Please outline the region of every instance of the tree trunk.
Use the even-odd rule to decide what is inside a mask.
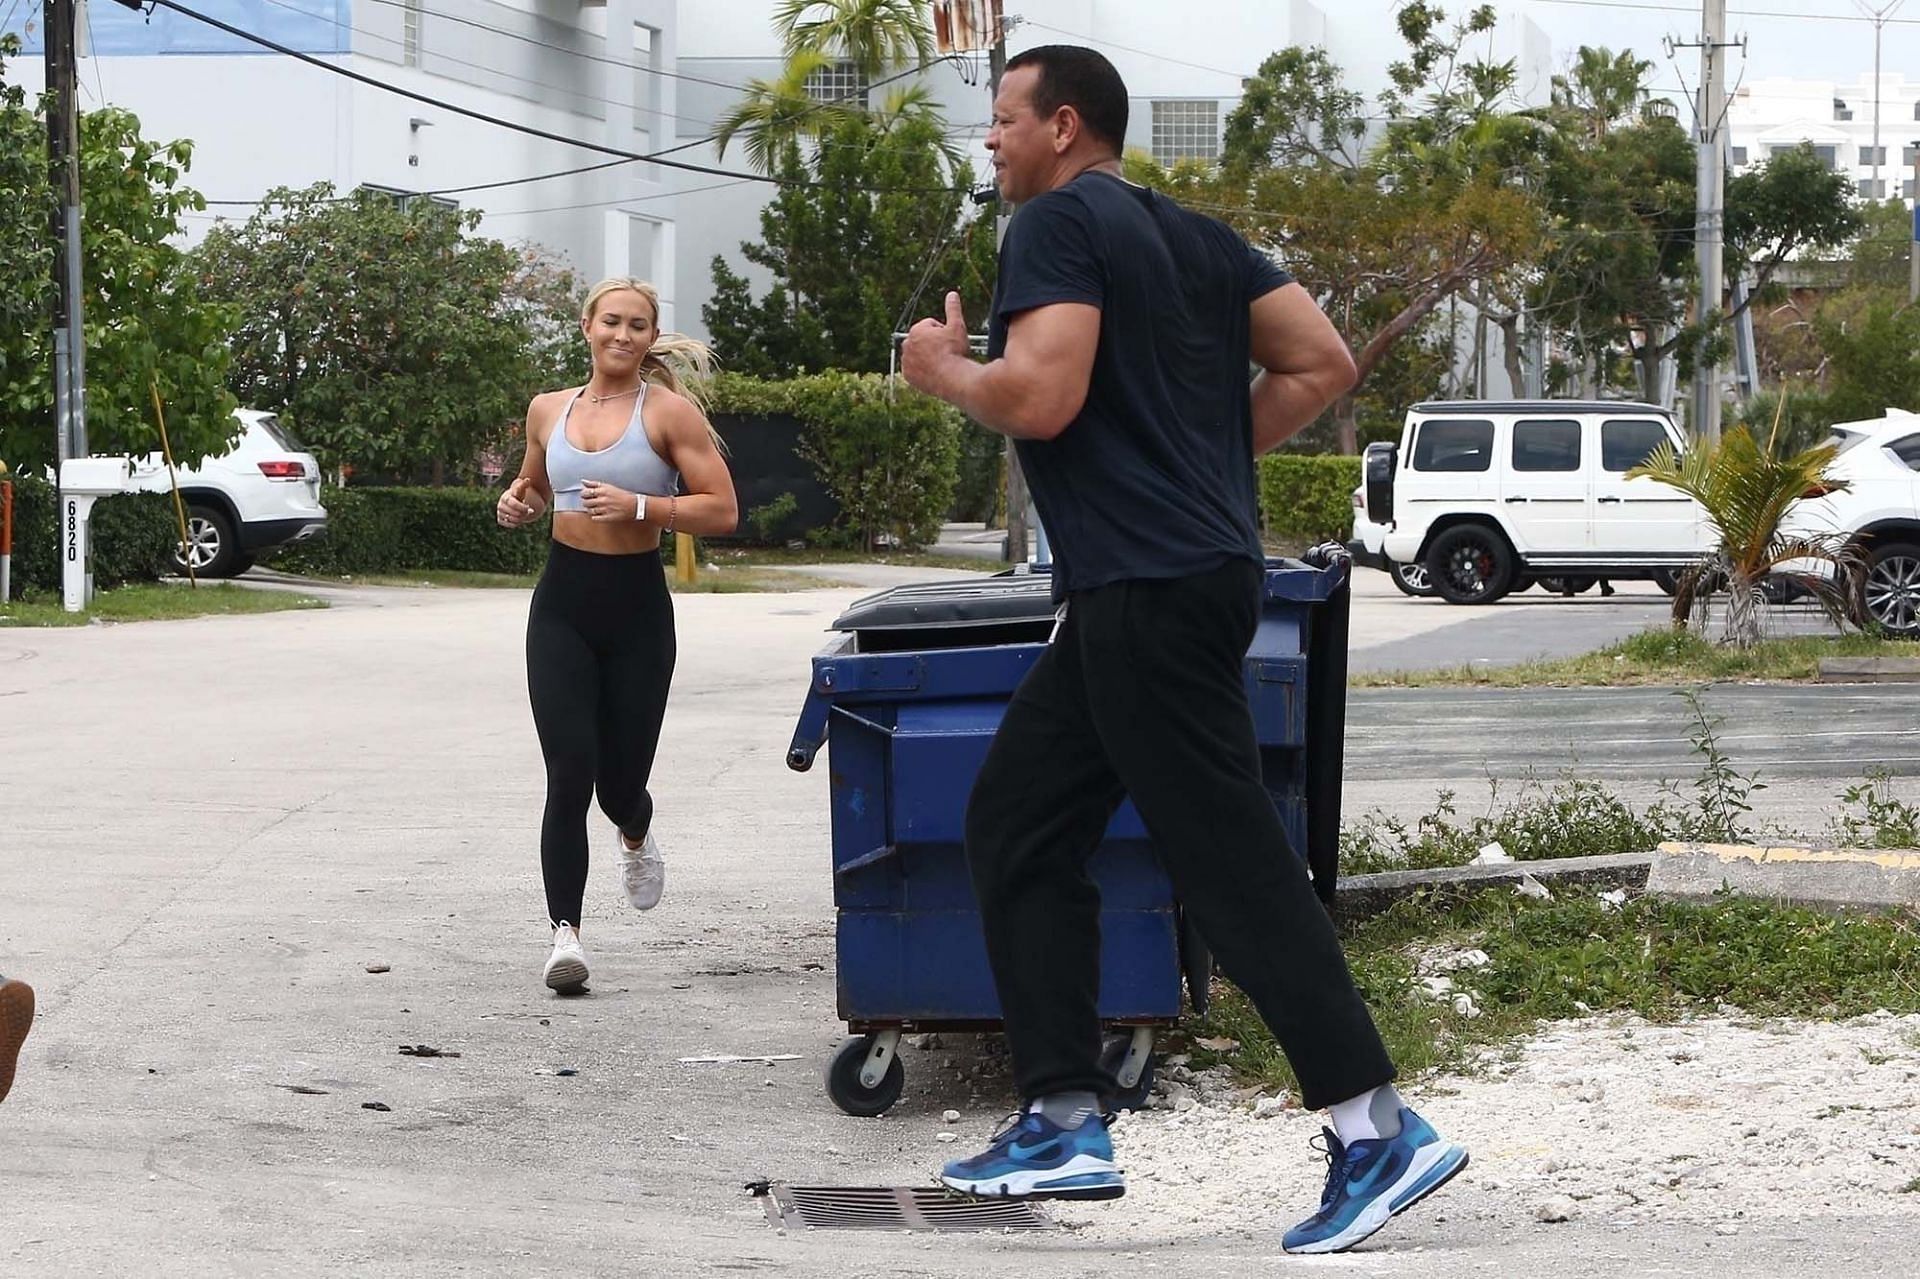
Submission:
[[[436,458],[431,462],[431,477],[430,482],[432,487],[439,488],[445,486],[445,464],[444,459]]]
[[[1503,317],[1498,321],[1504,340],[1503,360],[1510,383],[1510,397],[1515,398],[1524,398],[1526,394],[1519,321],[1521,317],[1516,313]]]
[[[1750,650],[1762,642],[1766,601],[1757,581],[1738,570],[1729,574],[1725,627],[1725,640],[1737,649]]]
[[[1352,456],[1358,454],[1357,431],[1357,401],[1354,395],[1350,392],[1338,398],[1334,406],[1334,420],[1336,428],[1337,447],[1342,455]]]
[[[1636,354],[1636,361],[1643,398],[1647,403],[1662,404],[1661,368],[1665,355],[1657,327],[1649,325],[1643,345]]]

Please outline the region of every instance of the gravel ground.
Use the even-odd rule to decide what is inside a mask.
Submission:
[[[1445,1134],[1468,1145],[1473,1162],[1454,1184],[1414,1211],[1457,1220],[1559,1222],[1577,1218],[1608,1225],[1689,1222],[1730,1236],[1749,1226],[1832,1217],[1904,1215],[1920,1227],[1920,1019],[1883,1013],[1837,1023],[1758,1022],[1723,1016],[1666,1026],[1621,1016],[1553,1024],[1515,1046],[1493,1051],[1467,1077],[1440,1076],[1410,1085],[1411,1098]],[[1224,1068],[1195,1073],[1171,1060],[1150,1110],[1122,1119],[1115,1132],[1117,1156],[1130,1178],[1126,1212],[1063,1205],[1054,1215],[1101,1242],[1166,1241],[1170,1232],[1217,1237],[1224,1224],[1250,1238],[1270,1236],[1278,1219],[1304,1218],[1316,1204],[1325,1166],[1309,1148],[1322,1116],[1236,1091]]]

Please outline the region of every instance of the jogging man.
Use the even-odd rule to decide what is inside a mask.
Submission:
[[[987,139],[1000,196],[1020,206],[1002,247],[986,364],[971,360],[958,295],[948,294],[945,319],[916,324],[902,351],[905,377],[1015,441],[1054,551],[1053,591],[1065,614],[1053,642],[1014,695],[970,798],[965,841],[1023,1108],[982,1154],[948,1164],[941,1180],[960,1192],[1012,1198],[1113,1198],[1123,1193],[1099,1099],[1112,1085],[1098,1064],[1098,894],[1085,865],[1122,797],[1135,801],[1182,903],[1224,970],[1253,1001],[1293,1064],[1307,1107],[1332,1109],[1329,1176],[1320,1209],[1284,1236],[1291,1253],[1349,1249],[1464,1168],[1468,1155],[1404,1106],[1391,1084],[1395,1071],[1349,974],[1336,937],[1264,787],[1241,666],[1258,621],[1264,557],[1256,519],[1254,459],[1303,428],[1356,380],[1346,345],[1306,292],[1229,228],[1123,179],[1120,154],[1128,123],[1128,91],[1110,62],[1089,48],[1046,45],[1008,61]]]

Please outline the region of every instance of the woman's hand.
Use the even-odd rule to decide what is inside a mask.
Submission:
[[[638,517],[641,498],[637,495],[603,482],[587,480],[582,483],[582,507],[593,520],[601,522],[634,522]]]
[[[533,486],[530,477],[522,476],[514,481],[499,499],[496,508],[497,521],[505,528],[518,528],[537,520],[546,510],[546,498]]]

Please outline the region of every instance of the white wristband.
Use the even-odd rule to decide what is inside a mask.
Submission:
[[[646,497],[643,495],[636,495],[636,512],[634,517],[636,521],[643,521],[645,517]]]

